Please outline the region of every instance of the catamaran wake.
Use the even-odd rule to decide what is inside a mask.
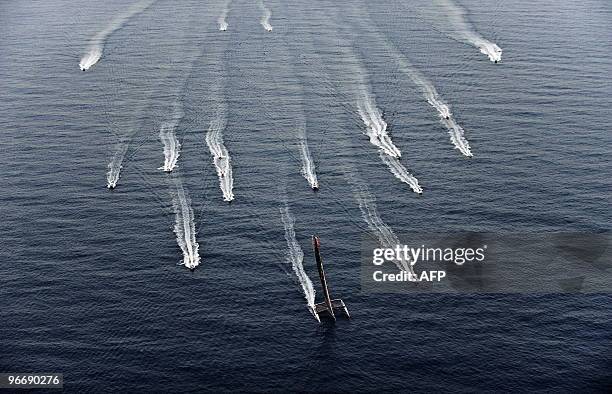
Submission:
[[[183,261],[180,265],[184,265],[191,270],[195,269],[200,264],[199,245],[196,240],[196,235],[193,211],[191,207],[191,202],[188,196],[185,192],[179,177],[175,178],[175,191],[173,197],[173,204],[175,212],[175,222],[174,231],[177,238],[177,242],[183,253]]]
[[[225,111],[219,108],[215,117],[211,122],[210,126],[205,138],[211,154],[213,157],[213,162],[215,166],[220,183],[220,188],[223,194],[223,200],[229,202],[234,199],[233,188],[233,178],[230,155],[223,142],[222,133],[226,126]]]
[[[439,5],[445,9],[447,18],[453,29],[451,33],[457,38],[470,44],[478,48],[481,52],[489,57],[490,61],[497,63],[501,61],[502,49],[494,43],[490,42],[480,35],[466,19],[465,17],[466,11],[450,0],[434,0],[434,3]]]
[[[231,0],[228,0],[225,5],[223,9],[221,14],[218,19],[219,29],[221,31],[225,31],[227,30],[229,25],[228,24],[226,20],[229,12],[229,8],[230,6]]]
[[[106,28],[99,32],[91,39],[86,54],[80,59],[79,66],[82,71],[85,71],[89,69],[99,61],[102,56],[106,39],[114,32],[120,28],[131,18],[144,11],[153,4],[157,0],[141,0],[130,6],[127,11],[115,17]]]
[[[306,273],[303,266],[303,260],[304,254],[295,236],[294,225],[294,219],[290,212],[288,207],[280,207],[281,216],[284,226],[286,239],[288,247],[288,251],[287,262],[291,264],[295,274],[300,283],[310,311],[318,321],[319,318],[315,311],[316,311],[315,302],[315,291],[311,280]]]
[[[261,25],[263,26],[266,31],[270,32],[274,29],[273,28],[269,22],[271,17],[271,13],[270,9],[267,8],[262,0],[259,1],[259,6],[261,9],[263,13],[262,17],[260,21]]]

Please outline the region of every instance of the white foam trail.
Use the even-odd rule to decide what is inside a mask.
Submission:
[[[365,126],[365,134],[369,137],[370,143],[378,147],[381,154],[381,158],[395,176],[403,182],[407,183],[416,193],[421,193],[422,191],[417,179],[409,173],[398,161],[402,155],[400,149],[394,144],[387,131],[388,126],[383,117],[382,111],[377,107],[374,96],[371,92],[368,81],[367,74],[357,56],[351,48],[351,44],[342,39],[342,35],[338,32],[334,38],[341,43],[337,47],[345,53],[347,61],[352,63],[352,72],[347,73],[349,77],[353,78],[350,84],[355,96],[357,110]],[[392,159],[393,160],[385,160],[385,157]]]
[[[230,6],[231,0],[228,0],[225,5],[223,9],[221,14],[218,19],[219,29],[221,31],[225,31],[227,30],[229,25],[228,24],[226,20],[229,12],[229,8]]]
[[[176,136],[176,129],[183,115],[184,114],[177,103],[172,119],[162,123],[159,136],[164,146],[164,156],[165,158],[163,166],[159,168],[166,172],[171,172],[176,168],[181,146]]]
[[[446,126],[451,137],[451,141],[458,150],[464,155],[468,157],[473,157],[468,142],[464,135],[464,131],[456,122],[453,117],[449,107],[439,95],[433,84],[391,45],[387,45],[390,52],[394,54],[400,70],[408,76],[421,90],[425,99],[438,113],[441,120],[442,124]]]
[[[231,201],[234,199],[233,188],[233,177],[231,163],[231,159],[228,151],[223,142],[222,133],[226,126],[225,111],[219,108],[215,117],[211,122],[210,126],[205,138],[211,154],[213,156],[213,160],[219,179],[224,201]]]
[[[474,45],[478,47],[483,54],[487,55],[492,62],[497,63],[501,61],[502,49],[494,43],[491,42],[485,39],[474,39]]]
[[[371,143],[381,149],[386,154],[397,159],[401,157],[401,152],[393,143],[387,132],[387,124],[383,119],[381,111],[377,108],[373,98],[366,93],[363,93],[363,97],[357,104],[359,113],[366,127],[366,134],[369,138]]]
[[[304,135],[304,137],[300,143],[300,148],[302,160],[302,173],[305,178],[309,183],[312,189],[318,190],[319,186],[316,171],[315,165],[312,159],[308,145]]]
[[[107,189],[114,189],[117,185],[120,175],[124,158],[125,158],[128,148],[129,144],[123,143],[124,144],[119,144],[117,149],[108,165],[107,180]]]
[[[375,234],[383,248],[394,248],[401,243],[392,230],[382,220],[379,216],[377,210],[375,197],[371,195],[368,189],[365,185],[356,183],[353,176],[352,178],[355,198],[357,199],[362,215],[371,231]],[[400,270],[408,271],[415,274],[409,260],[402,259],[394,262]]]
[[[310,311],[318,319],[315,306],[315,291],[311,280],[306,273],[303,266],[303,260],[304,254],[295,236],[294,225],[294,219],[287,206],[280,208],[281,216],[284,226],[286,239],[288,247],[288,251],[287,262],[291,264],[294,272],[300,283]]]
[[[418,179],[408,172],[408,170],[401,164],[397,158],[390,157],[386,155],[381,151],[380,154],[381,160],[386,164],[394,175],[400,180],[405,183],[409,185],[410,187],[415,193],[422,194],[423,190],[419,184]]]
[[[114,32],[120,28],[131,18],[144,11],[153,4],[157,0],[141,0],[132,5],[123,13],[115,17],[106,28],[99,32],[91,39],[86,54],[80,59],[79,66],[82,71],[85,71],[89,69],[99,61],[102,56],[106,39]]]
[[[377,32],[375,27],[370,23],[362,22],[362,25],[370,32],[377,35],[380,41],[385,48],[395,59],[398,65],[399,70],[408,76],[420,89],[425,99],[437,112],[443,123],[447,128],[451,136],[451,140],[456,148],[460,150],[462,154],[469,157],[473,157],[468,142],[465,138],[463,129],[456,123],[448,104],[442,99],[431,81],[421,72],[391,43],[384,36]]]
[[[454,34],[461,39],[480,49],[481,52],[489,57],[490,61],[497,63],[501,61],[502,49],[495,44],[487,40],[479,34],[467,20],[465,17],[466,11],[450,0],[432,0],[436,3],[445,8],[447,17],[450,23],[455,27]]]
[[[453,118],[445,119],[444,118],[440,120],[447,128],[449,130],[450,140],[461,153],[465,156],[469,157],[473,157],[468,141],[464,138],[464,130],[455,122]]]
[[[438,112],[440,117],[444,119],[449,119],[452,115],[449,107],[439,96],[436,90],[432,84],[425,80],[420,82],[416,80],[414,81],[421,86],[423,90],[424,96],[428,103]]]
[[[173,196],[173,202],[175,213],[175,222],[174,231],[177,238],[177,242],[183,253],[183,261],[181,264],[190,269],[194,269],[200,264],[199,245],[196,240],[196,235],[193,211],[191,207],[191,202],[182,185],[178,177],[175,181],[176,190]]]
[[[263,0],[259,0],[259,6],[261,9],[263,13],[260,22],[266,31],[271,32],[273,29],[272,25],[269,22],[271,17],[271,13],[270,9],[267,8],[264,3]]]
[[[164,154],[165,158],[164,165],[159,168],[166,172],[172,172],[176,166],[180,152],[180,144],[175,134],[173,125],[167,122],[164,122],[160,130],[160,138],[164,145]]]
[[[82,57],[79,63],[79,67],[82,71],[86,71],[98,62],[102,55],[102,44],[95,43],[91,43],[87,53]]]

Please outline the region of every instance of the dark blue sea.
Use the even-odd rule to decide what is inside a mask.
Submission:
[[[605,0],[532,1],[526,0],[385,1],[170,1],[17,0],[0,2],[0,112],[2,185],[0,195],[0,372],[61,372],[68,392],[582,392],[604,392],[612,390],[612,297],[609,293],[581,294],[533,293],[499,294],[373,294],[360,291],[360,262],[363,237],[377,232],[371,218],[375,216],[396,234],[469,231],[521,234],[610,231],[611,226],[612,4]],[[304,252],[303,266],[322,299],[309,237],[320,235],[332,294],[345,300],[352,318],[318,324],[308,310],[300,284],[292,269],[281,210],[288,209],[294,219],[295,238]],[[401,161],[424,189],[421,197],[394,176],[368,138],[355,102],[364,94],[374,100],[402,157]],[[454,120],[465,130],[474,158],[463,157],[450,141],[448,131],[400,62],[426,78],[452,110]],[[201,261],[194,273],[180,265],[184,257],[174,232],[176,188],[179,183],[189,198]],[[232,159],[234,202],[225,202],[205,137],[220,105],[223,110],[223,141]],[[181,152],[171,175],[157,169],[165,163],[159,128],[173,118]],[[502,61],[497,65],[461,37],[467,28],[503,48]],[[84,73],[78,67],[96,35],[108,28],[100,60]],[[321,190],[314,193],[302,173],[301,144],[306,138]],[[116,189],[107,189],[107,167],[117,152],[124,153]],[[218,20],[226,8],[228,29],[220,32]],[[268,9],[272,31],[265,31],[261,20]],[[131,1],[145,7],[130,16]]]

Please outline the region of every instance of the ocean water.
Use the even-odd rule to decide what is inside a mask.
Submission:
[[[469,231],[521,233],[610,231],[611,205],[612,9],[608,1],[457,1],[467,24],[504,50],[500,65],[460,39],[447,2],[267,1],[157,1],[131,18],[126,1],[7,1],[0,4],[0,108],[2,187],[0,191],[0,372],[63,372],[67,392],[131,391],[162,392],[245,391],[408,392],[489,391],[604,392],[612,387],[612,315],[610,294],[401,295],[360,292],[360,246],[364,235],[376,233],[365,219],[362,198],[375,201],[377,216],[396,233]],[[304,268],[319,289],[309,236],[320,235],[332,293],[346,302],[353,318],[319,326],[308,311],[300,285],[292,271],[281,213],[287,207],[295,219],[296,240],[304,251]],[[425,190],[421,197],[393,176],[368,138],[356,105],[366,94],[380,108],[405,165]],[[434,85],[464,131],[475,157],[468,159],[455,150],[437,114],[398,63],[403,58]],[[201,264],[193,273],[178,264],[184,259],[174,234],[176,182],[181,184],[191,200]],[[234,202],[225,203],[205,137],[212,120],[221,113],[224,121],[223,139],[232,160]],[[165,162],[159,129],[174,118],[181,150],[177,168],[169,175],[158,169]],[[78,66],[90,42],[120,15],[125,16],[105,38],[101,60],[84,73]],[[300,142],[306,138],[321,189],[314,194],[301,172]],[[126,152],[116,190],[106,189],[108,165],[116,152]],[[218,18],[227,6],[228,30],[219,32]],[[266,7],[270,12],[271,33],[261,26]]]

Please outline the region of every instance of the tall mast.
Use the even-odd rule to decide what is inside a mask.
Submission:
[[[320,253],[320,241],[318,236],[313,236],[313,244],[317,266],[322,287],[327,308],[331,316],[335,319],[335,317],[331,300],[324,270],[322,260]]]

